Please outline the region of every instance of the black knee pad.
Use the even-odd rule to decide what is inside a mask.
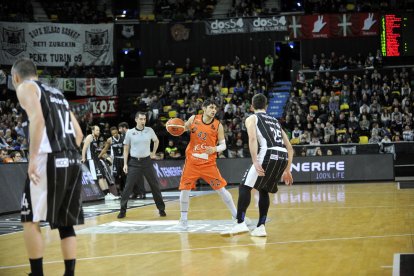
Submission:
[[[75,231],[73,227],[74,226],[66,226],[64,227],[58,227],[59,234],[61,239],[62,240],[69,237],[75,237],[76,235]]]

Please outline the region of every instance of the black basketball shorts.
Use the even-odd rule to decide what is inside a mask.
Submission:
[[[27,176],[24,192],[22,197],[21,222],[33,222],[48,221],[52,229],[61,226],[72,226],[84,223],[81,194],[82,184],[82,173],[79,152],[64,152],[44,154],[40,154],[36,160],[37,170],[40,177],[40,182],[36,186]]]

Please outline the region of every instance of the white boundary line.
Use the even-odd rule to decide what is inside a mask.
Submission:
[[[218,249],[257,246],[257,243],[251,243],[247,244],[233,245],[218,246],[195,248],[170,250],[152,251],[137,253],[124,254],[114,255],[101,256],[82,258],[77,258],[77,261],[83,261],[115,258],[135,256],[154,255],[159,254],[172,253],[183,252],[200,251]],[[303,240],[282,241],[278,242],[266,243],[261,244],[261,246],[266,245],[292,244],[299,243],[303,243],[324,242],[329,241],[348,240],[371,239],[399,237],[414,236],[414,233],[409,234],[397,234],[393,235],[371,236],[365,236],[334,238]],[[29,266],[29,264],[20,264],[22,265],[6,266],[0,266],[0,270],[16,268]],[[60,260],[56,261],[43,262],[45,264],[63,263]]]

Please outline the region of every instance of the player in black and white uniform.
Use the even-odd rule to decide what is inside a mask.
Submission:
[[[31,267],[31,275],[43,275],[43,258],[44,244],[39,226],[39,221],[48,221],[52,229],[57,228],[60,234],[62,251],[65,262],[65,275],[74,275],[76,256],[76,236],[73,225],[83,224],[84,220],[81,197],[82,181],[80,158],[78,149],[83,137],[80,127],[74,115],[70,112],[69,105],[62,92],[39,82],[37,76],[37,70],[35,64],[30,59],[20,58],[14,64],[11,71],[13,83],[20,105],[24,110],[23,117],[23,124],[26,135],[29,139],[29,150],[30,156],[27,179],[22,199],[21,219],[24,229],[24,237]]]
[[[109,166],[106,170],[105,166],[107,166],[102,159],[100,161],[99,154],[101,153],[101,149],[99,145],[100,128],[96,125],[91,127],[92,133],[85,138],[82,150],[82,162],[86,164],[89,168],[91,172],[93,179],[98,181],[99,186],[105,195],[105,199],[108,200],[116,199],[116,197],[110,193],[108,184],[110,185],[115,184],[110,182],[111,178],[114,178],[110,175]]]
[[[254,110],[254,114],[248,117],[245,122],[249,138],[249,148],[253,164],[246,172],[239,187],[239,193],[237,217],[237,224],[231,229],[221,234],[236,234],[250,231],[245,222],[245,215],[251,199],[251,191],[254,187],[259,193],[259,220],[256,228],[251,233],[252,236],[256,236],[263,237],[267,235],[264,227],[266,220],[268,211],[270,204],[269,193],[276,193],[278,189],[277,185],[281,177],[286,185],[292,185],[293,179],[290,170],[293,154],[293,149],[286,135],[275,118],[266,114],[267,98],[262,94],[256,94],[252,100],[252,105]]]
[[[102,178],[102,173],[98,165],[99,161],[99,160],[98,156],[100,152],[99,148],[99,144],[100,128],[96,125],[91,127],[91,129],[92,133],[86,137],[83,145],[82,152],[82,162],[86,162],[85,164],[87,165],[94,179],[95,180],[99,180],[97,179]]]
[[[110,157],[112,161],[112,174],[115,179],[115,182],[119,191],[122,185],[122,181],[125,175],[123,171],[124,160],[123,157],[123,146],[124,136],[119,134],[117,127],[111,127],[110,130],[112,136],[109,138],[107,140],[104,147],[98,157],[101,158],[105,158],[110,147]]]

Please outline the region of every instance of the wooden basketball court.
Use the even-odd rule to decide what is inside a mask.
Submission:
[[[225,225],[230,225],[230,214],[218,195],[214,193],[190,198],[189,233],[169,231],[179,217],[179,201],[167,202],[167,218],[160,218],[154,205],[128,210],[126,218],[120,223],[116,213],[89,218],[84,226],[77,227],[78,243],[77,275],[257,275],[391,275],[394,253],[414,253],[414,189],[399,190],[396,183],[379,183],[363,184],[353,184],[280,186],[280,192],[271,201],[269,221],[266,225],[268,238],[254,238],[247,234],[229,237],[220,236],[218,232]],[[0,236],[0,275],[25,275],[30,271],[21,232]],[[44,261],[44,275],[62,275],[64,270],[60,249],[58,232],[45,227],[42,231],[46,242]],[[253,199],[247,215],[253,220],[258,218],[258,210]],[[236,203],[238,189],[230,189]]]

